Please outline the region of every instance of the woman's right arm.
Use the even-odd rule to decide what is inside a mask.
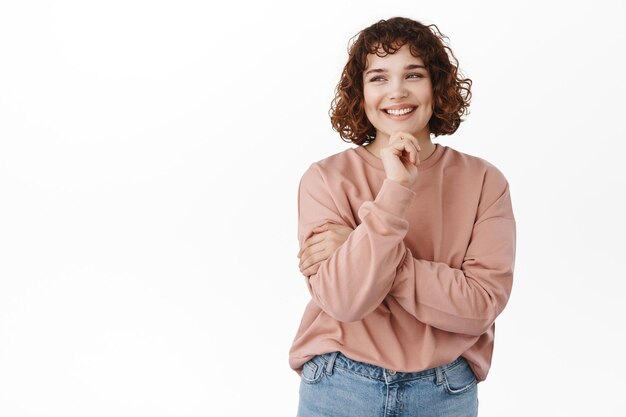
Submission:
[[[411,189],[386,178],[375,200],[363,202],[358,211],[358,216],[361,222],[348,237],[327,259],[320,263],[318,271],[306,279],[309,291],[314,302],[329,315],[339,321],[350,322],[359,320],[377,308],[388,294],[393,284],[397,268],[405,254],[403,242],[409,226],[405,214],[415,194]],[[352,215],[342,190],[333,188],[319,164],[312,164],[301,179],[298,192],[298,237],[301,248],[314,229],[327,222],[346,225],[352,227],[349,220]]]

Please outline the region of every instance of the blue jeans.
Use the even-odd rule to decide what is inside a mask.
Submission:
[[[446,365],[417,372],[406,373],[390,370],[350,359],[338,351],[315,356],[303,365],[299,394],[298,417],[407,417],[411,416],[428,417],[476,417],[478,412],[477,380],[467,361],[462,356]]]

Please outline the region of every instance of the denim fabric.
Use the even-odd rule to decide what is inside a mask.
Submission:
[[[406,373],[398,372],[350,359],[338,351],[316,356],[304,364],[301,376],[299,395],[298,417],[435,417],[476,417],[478,412],[477,380],[467,361],[461,357],[446,365],[418,372]]]

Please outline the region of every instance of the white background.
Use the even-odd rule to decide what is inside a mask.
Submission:
[[[325,3],[283,2],[127,1],[1,1],[0,6],[0,416],[295,416],[300,378],[288,367],[288,352],[309,295],[297,261],[297,187],[301,175],[310,163],[350,147],[331,128],[327,112],[346,57],[349,38],[378,20],[398,15],[436,24],[448,38],[465,74],[474,81],[471,113],[455,134],[435,141],[486,159],[501,169],[510,182],[518,230],[515,279],[511,301],[497,321],[495,349],[490,376],[479,385],[480,416],[616,416],[624,411],[624,304],[624,143],[626,7],[623,1],[561,2],[336,1]]]

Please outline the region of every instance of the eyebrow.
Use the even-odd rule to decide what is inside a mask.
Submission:
[[[414,64],[410,64],[405,67],[405,70],[418,69],[418,68],[425,69],[426,69],[426,67],[422,65]],[[364,76],[366,76],[370,73],[374,72],[375,73],[383,73],[387,71],[386,69],[376,68],[378,69],[371,69],[366,72],[365,72]]]

